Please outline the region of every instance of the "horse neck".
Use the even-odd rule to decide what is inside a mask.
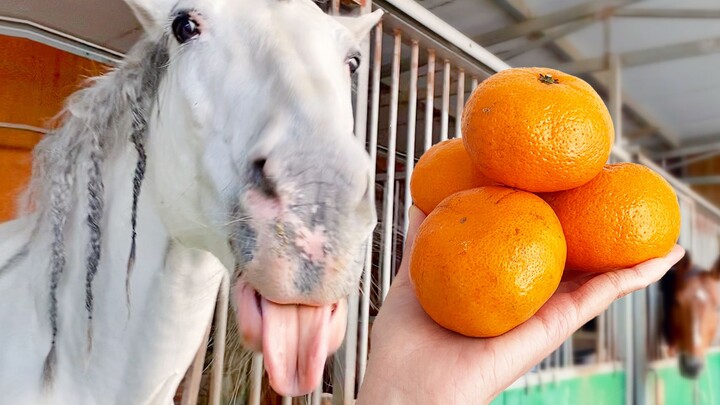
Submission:
[[[154,398],[153,403],[169,400],[201,342],[203,334],[210,320],[218,288],[224,269],[215,257],[206,252],[187,248],[171,240],[158,214],[151,187],[144,186],[138,202],[137,247],[135,263],[128,280],[127,266],[131,235],[130,214],[133,173],[137,157],[129,147],[114,156],[109,156],[103,168],[105,212],[100,222],[101,252],[97,273],[92,284],[92,321],[87,308],[86,283],[89,236],[87,220],[88,202],[84,190],[88,177],[82,172],[88,163],[79,161],[73,193],[74,198],[65,228],[65,266],[57,287],[57,361],[52,389],[48,391],[50,403],[139,403],[140,399]],[[36,214],[0,227],[0,267],[27,246],[28,254],[0,272],[0,305],[0,324],[17,333],[0,335],[0,391],[17,393],[19,399],[38,394],[44,359],[50,347],[52,333],[49,320],[50,272],[52,233],[49,225]],[[36,238],[26,243],[39,220]]]

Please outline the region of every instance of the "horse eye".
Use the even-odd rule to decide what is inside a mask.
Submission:
[[[348,58],[347,63],[350,70],[350,73],[353,74],[356,72],[360,65],[360,57],[356,55],[355,55]]]
[[[182,44],[199,35],[200,33],[197,22],[186,12],[182,12],[176,16],[172,23],[172,30],[174,35],[178,42]]]

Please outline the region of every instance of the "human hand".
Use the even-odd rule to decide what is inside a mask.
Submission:
[[[365,378],[358,397],[357,405],[392,404],[486,404],[555,349],[576,330],[603,311],[615,300],[634,291],[641,289],[658,280],[684,255],[684,250],[678,245],[665,257],[647,261],[632,268],[602,273],[566,272],[556,292],[536,314],[527,321],[501,336],[490,338],[470,338],[445,329],[434,322],[423,310],[416,298],[408,274],[409,253],[418,228],[426,216],[414,206],[410,208],[408,236],[402,263],[397,275],[374,323],[372,333],[372,348]]]

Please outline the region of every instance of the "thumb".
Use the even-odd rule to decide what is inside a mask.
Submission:
[[[408,216],[408,226],[405,241],[405,245],[403,253],[402,263],[395,278],[407,278],[408,269],[411,250],[417,234],[419,227],[426,217],[426,215],[418,208],[414,205],[409,207]]]

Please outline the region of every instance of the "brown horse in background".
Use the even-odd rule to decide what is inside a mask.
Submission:
[[[693,264],[688,252],[661,281],[661,288],[663,295],[663,306],[665,317],[663,324],[663,333],[669,347],[670,355],[679,354],[679,366],[681,374],[686,378],[695,379],[700,375],[704,366],[706,352],[712,343],[718,327],[718,314],[717,310],[720,303],[720,296],[717,290],[717,283],[720,279],[720,257],[715,263],[711,271],[706,271]]]

